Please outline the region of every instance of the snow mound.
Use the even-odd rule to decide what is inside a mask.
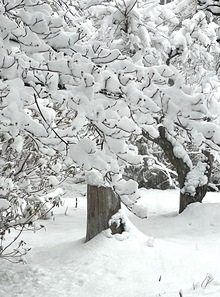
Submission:
[[[220,230],[220,205],[216,203],[192,204],[180,215],[176,214],[178,203],[178,191],[141,191],[151,207],[151,215],[145,220],[136,217],[132,214],[120,213],[115,216],[115,220],[123,218],[126,223],[126,232],[121,235],[106,236],[104,231],[85,244],[86,212],[86,199],[77,195],[84,192],[86,186],[82,185],[75,186],[69,182],[66,192],[72,194],[72,198],[64,198],[65,205],[61,205],[55,212],[54,220],[44,221],[46,228],[35,233],[25,233],[22,238],[34,247],[26,257],[27,265],[20,264],[14,265],[6,261],[0,260],[0,296],[15,297],[100,297],[156,297],[160,296],[169,297],[183,296],[192,297],[200,297],[205,296],[220,297],[219,249],[220,243],[220,237],[216,235]],[[211,197],[205,201],[217,201],[219,193],[210,193]],[[79,197],[78,206],[75,209],[75,197]]]
[[[220,226],[220,204],[218,203],[194,203],[189,205],[183,213],[179,215],[179,218],[187,220],[189,225],[190,225],[194,227],[201,228],[213,226]]]

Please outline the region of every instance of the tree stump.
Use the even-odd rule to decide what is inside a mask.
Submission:
[[[120,198],[115,194],[111,188],[105,187],[100,187],[89,185],[87,187],[87,222],[86,243],[93,238],[102,231],[111,228],[113,234],[117,233],[121,233],[124,231],[122,223],[117,229],[115,226],[109,226],[109,221],[114,214],[120,210],[121,206]]]

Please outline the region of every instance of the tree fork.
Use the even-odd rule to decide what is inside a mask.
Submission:
[[[143,136],[147,139],[154,142],[160,146],[169,160],[176,170],[178,174],[178,180],[180,188],[180,194],[179,213],[185,210],[188,205],[195,202],[202,202],[202,201],[206,194],[208,189],[208,184],[210,180],[212,168],[213,160],[214,159],[210,152],[205,150],[202,152],[204,156],[204,162],[206,162],[206,170],[205,174],[207,177],[207,182],[205,185],[196,188],[196,192],[194,196],[192,196],[187,193],[182,193],[181,190],[185,185],[186,177],[190,170],[189,166],[180,158],[176,157],[173,151],[173,146],[171,142],[166,138],[166,132],[164,127],[159,127],[160,136],[156,139],[152,139],[147,132],[143,131]]]
[[[161,147],[170,162],[176,170],[178,175],[178,180],[180,187],[180,189],[184,186],[185,180],[187,174],[190,170],[189,166],[183,161],[183,159],[176,157],[173,151],[173,146],[171,142],[167,139],[165,133],[166,135],[165,128],[163,127],[159,127],[159,131],[160,135],[158,138],[151,138],[146,131],[144,131],[142,132],[144,137],[149,140],[152,141]]]

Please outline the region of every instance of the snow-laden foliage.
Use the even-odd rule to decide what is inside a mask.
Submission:
[[[219,83],[214,60],[219,52],[213,23],[208,21],[204,12],[194,9],[194,1],[176,0],[166,6],[160,6],[157,1],[103,1],[93,0],[76,2],[66,1],[17,0],[11,1],[5,0],[0,5],[0,78],[1,112],[0,116],[1,172],[0,188],[3,210],[15,205],[14,217],[18,212],[21,217],[25,209],[31,205],[35,208],[36,195],[42,194],[55,187],[68,175],[74,173],[77,168],[82,169],[89,184],[110,186],[127,206],[142,217],[146,216],[146,212],[137,207],[136,202],[139,197],[136,181],[122,179],[124,168],[127,164],[138,165],[143,161],[136,147],[131,141],[131,136],[143,136],[161,146],[177,171],[181,188],[187,187],[187,195],[194,196],[198,187],[206,186],[209,180],[210,157],[213,150],[218,153],[220,141],[219,110]],[[201,157],[197,164],[192,163],[188,150],[189,144],[193,144]],[[189,180],[190,172],[199,172],[202,182],[195,182],[193,189],[184,182]],[[24,209],[20,205],[19,200],[26,203]]]
[[[216,68],[219,52],[216,33],[217,25],[209,19],[204,12],[198,9],[197,2],[191,0],[185,1],[177,0],[165,6],[158,6],[150,1],[109,1],[105,3],[96,1],[86,1],[84,8],[96,28],[96,39],[100,40],[111,49],[118,48],[127,58],[122,61],[117,60],[108,65],[117,72],[123,97],[129,107],[133,119],[141,129],[143,136],[162,147],[170,161],[177,171],[181,188],[185,186],[185,181],[191,176],[189,172],[196,172],[201,162],[205,170],[198,170],[199,174],[198,178],[206,182],[196,182],[196,187],[206,189],[210,176],[211,167],[213,160],[212,155],[217,155],[219,144],[218,136],[219,132],[219,80]],[[189,147],[193,147],[199,157],[195,159],[191,157]],[[195,201],[196,190],[192,189],[187,195]],[[203,197],[200,192],[200,202]]]
[[[136,186],[132,181],[122,182],[121,177],[121,166],[128,161],[134,164],[140,163],[141,159],[136,154],[135,149],[131,144],[127,145],[126,141],[131,133],[140,134],[141,130],[131,118],[130,111],[120,91],[118,79],[113,70],[105,65],[119,58],[120,54],[118,50],[109,50],[102,48],[100,43],[92,39],[94,29],[87,20],[76,19],[74,13],[62,15],[58,7],[50,7],[45,1],[5,1],[1,3],[0,11],[1,15],[0,49],[1,53],[0,67],[1,83],[0,87],[1,99],[0,131],[1,139],[1,178],[0,182],[1,198],[1,255],[4,251],[3,242],[5,234],[11,228],[19,226],[23,227],[32,222],[44,204],[39,197],[58,185],[69,174],[74,173],[75,168],[79,167],[84,170],[88,183],[97,185],[106,184],[111,185],[122,194],[125,202],[132,206],[138,197]],[[58,204],[56,197],[52,198],[52,206]]]

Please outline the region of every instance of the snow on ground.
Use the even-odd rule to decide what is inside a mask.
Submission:
[[[199,297],[203,296],[220,297],[220,260],[219,256],[220,236],[220,214],[219,193],[209,193],[204,204],[196,204],[189,206],[183,214],[177,216],[178,204],[178,191],[141,190],[142,196],[142,202],[147,204],[149,208],[149,217],[146,221],[139,219],[126,211],[130,220],[142,233],[131,225],[130,237],[118,236],[109,238],[103,233],[85,245],[86,209],[85,186],[66,184],[66,193],[63,206],[55,210],[54,220],[40,221],[47,228],[36,233],[27,232],[21,237],[33,248],[26,257],[27,264],[12,264],[4,260],[0,260],[0,296],[15,297],[129,297]],[[77,210],[75,206],[75,197],[79,197]]]

